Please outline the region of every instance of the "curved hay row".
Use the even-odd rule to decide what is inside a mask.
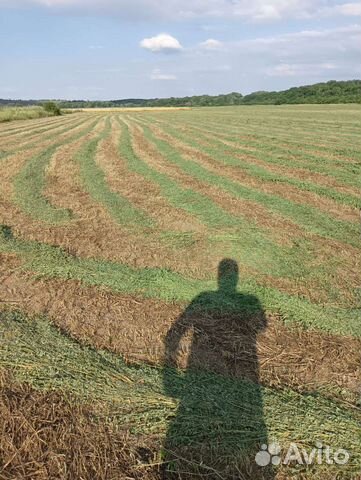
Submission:
[[[112,135],[103,142],[101,150],[98,155],[98,162],[106,174],[107,182],[113,189],[119,192],[127,198],[140,209],[144,211],[157,224],[157,228],[165,232],[201,232],[205,230],[192,216],[188,215],[171,205],[161,194],[159,187],[132,169],[133,163],[139,161],[134,144],[130,145],[123,130],[118,122],[114,120],[112,126]]]
[[[54,208],[44,196],[43,191],[45,187],[45,172],[52,156],[58,148],[62,148],[67,143],[82,137],[87,133],[92,131],[98,120],[94,120],[84,128],[83,125],[71,129],[71,135],[66,139],[59,140],[40,154],[35,156],[28,161],[18,173],[14,179],[14,202],[28,215],[47,223],[57,223],[69,220],[73,215],[67,210]]]
[[[317,174],[326,179],[335,183],[340,189],[344,188],[349,184],[351,192],[357,197],[359,193],[359,188],[358,184],[352,183],[353,177],[350,178],[350,172],[359,161],[361,154],[356,154],[354,149],[350,150],[356,155],[353,159],[346,158],[344,153],[333,158],[332,153],[335,149],[331,149],[326,152],[322,153],[313,150],[309,153],[303,151],[303,144],[297,145],[297,150],[290,150],[289,146],[284,148],[278,144],[272,145],[273,138],[260,143],[246,137],[232,136],[225,131],[218,133],[213,130],[200,128],[199,124],[171,129],[179,135],[183,133],[183,138],[187,140],[193,136],[195,141],[206,146],[221,149],[226,151],[228,155],[234,155],[247,158],[246,160],[260,162],[265,166],[270,167],[279,165],[286,170],[281,174],[284,176],[290,164],[296,168],[302,168],[310,173],[315,174],[318,170],[322,170],[322,174]],[[168,123],[160,122],[168,127]],[[356,187],[352,192],[352,184]],[[311,181],[317,181],[312,176]]]
[[[276,133],[272,135],[272,127],[268,135],[261,134],[257,129],[253,130],[248,126],[240,126],[232,132],[227,127],[200,122],[196,124],[190,123],[190,127],[205,133],[211,132],[216,137],[239,143],[240,147],[263,151],[278,154],[290,154],[295,157],[304,155],[309,160],[321,158],[326,161],[331,160],[337,165],[337,160],[344,160],[350,163],[359,157],[360,151],[356,150],[357,145],[350,147],[350,141],[348,141],[343,144],[335,140],[334,136],[324,140],[324,144],[320,145],[316,143],[307,143],[303,137],[303,131],[291,138],[300,138],[297,140],[288,140],[285,144],[283,139],[278,137]],[[352,141],[358,139],[355,137]]]
[[[196,240],[176,235],[172,232],[151,231],[145,232],[145,236],[140,233],[139,229],[142,225],[135,224],[125,229],[115,222],[106,206],[93,199],[91,195],[85,190],[79,162],[77,157],[82,148],[86,149],[87,145],[103,134],[104,120],[102,125],[98,124],[96,128],[83,137],[58,148],[51,158],[46,174],[46,188],[43,193],[43,198],[48,199],[53,207],[73,211],[74,218],[65,225],[46,226],[18,211],[10,204],[1,213],[2,222],[14,227],[15,232],[21,233],[22,237],[53,245],[58,245],[73,253],[82,257],[97,257],[126,263],[136,266],[168,267],[195,275],[199,268],[199,263],[191,264],[192,258],[203,257],[198,250],[203,241],[202,237]],[[96,180],[87,174],[88,181],[96,181],[89,189],[97,185]],[[183,261],[186,252],[190,255],[188,263]]]
[[[17,120],[14,124],[10,124],[5,125],[5,123],[0,123],[0,139],[5,135],[10,134],[16,134],[29,129],[29,128],[36,128],[40,126],[47,125],[63,121],[63,117],[44,117],[39,119]]]
[[[267,234],[277,242],[284,243],[288,243],[298,236],[302,232],[297,225],[269,212],[265,207],[255,202],[249,201],[238,202],[225,192],[221,192],[217,187],[211,186],[206,186],[196,181],[193,177],[186,174],[179,168],[168,161],[166,156],[160,154],[153,144],[146,139],[141,128],[131,125],[131,131],[135,148],[139,150],[139,156],[146,156],[147,160],[147,164],[162,175],[166,175],[168,179],[176,180],[179,185],[205,195],[205,197],[209,197],[216,205],[225,210],[224,217],[226,217],[228,211],[232,216],[239,217],[229,224],[236,228],[242,224],[242,216],[248,221],[267,231]],[[212,210],[210,216],[203,218],[202,211],[199,211],[200,220],[211,228],[217,228],[217,223],[212,222]],[[225,219],[222,226],[227,227],[227,222]],[[173,193],[171,188],[169,194]],[[157,181],[156,177],[153,181]]]
[[[355,207],[359,202],[357,196],[350,198],[344,195],[339,195],[340,199],[336,201],[331,196],[328,189],[321,190],[311,183],[307,185],[303,182],[294,181],[282,175],[273,175],[267,168],[259,167],[250,162],[226,155],[223,149],[206,148],[209,146],[191,140],[183,135],[178,135],[174,128],[160,128],[152,126],[152,131],[160,138],[166,141],[190,160],[194,159],[202,165],[216,172],[221,170],[222,175],[230,179],[236,179],[241,185],[250,186],[266,193],[275,194],[294,202],[309,205],[328,213],[338,219],[353,222],[359,218]],[[323,197],[322,193],[328,195]]]
[[[346,303],[351,300],[349,286],[351,281],[358,277],[358,262],[354,262],[356,253],[352,247],[344,245],[312,235],[306,235],[309,241],[312,240],[313,245],[312,250],[309,245],[305,251],[301,246],[299,253],[295,248],[294,252],[283,249],[276,251],[270,242],[260,243],[262,236],[261,231],[248,231],[248,233],[239,234],[239,242],[232,252],[238,258],[241,263],[266,274],[268,278],[266,285],[275,284],[284,291],[291,293],[300,293],[317,301],[328,301],[324,295],[329,289],[333,290],[332,284],[337,283],[339,292],[339,301]],[[162,157],[139,133],[137,134],[135,128],[133,134],[138,137],[139,144],[143,143],[143,151],[153,151],[152,156],[147,155],[147,161],[155,169],[162,172],[193,191],[199,192],[216,202],[220,202],[227,211],[231,211],[232,199],[223,192],[212,194],[217,189],[195,181],[192,177],[180,172],[178,167],[169,163],[169,156]],[[208,217],[202,220],[209,224],[214,213],[214,206],[211,206]],[[250,208],[250,220],[257,215],[257,210]],[[305,237],[305,233],[294,229],[298,234],[295,239]],[[280,227],[279,232],[284,233],[287,238],[294,238]],[[329,284],[325,283],[324,274],[329,271]],[[329,262],[329,258],[337,258],[337,264]],[[315,269],[315,264],[320,266],[320,274]],[[339,275],[334,279],[334,272],[337,268]],[[203,205],[201,213],[208,212]],[[265,221],[264,227],[269,225],[269,221]],[[342,300],[345,294],[348,301]],[[238,228],[234,222],[233,229]],[[244,202],[236,204],[244,206]],[[252,262],[255,257],[256,264]],[[222,228],[227,228],[226,223]],[[260,263],[260,258],[265,259]],[[277,276],[286,277],[290,278],[281,278]]]
[[[353,245],[358,245],[358,227],[351,222],[336,220],[329,215],[322,213],[316,208],[295,202],[274,194],[270,191],[264,191],[251,186],[242,185],[219,174],[219,168],[209,165],[205,168],[200,163],[193,161],[184,159],[177,150],[171,147],[168,142],[158,138],[152,133],[152,129],[145,128],[145,135],[151,139],[163,153],[167,154],[167,159],[176,164],[185,172],[195,177],[209,185],[216,185],[236,198],[247,200],[254,200],[263,204],[272,211],[294,221],[311,233],[319,234],[327,238],[332,238]]]
[[[13,156],[17,156],[20,152],[36,152],[42,147],[50,144],[53,139],[66,133],[84,123],[87,120],[84,118],[73,119],[71,122],[66,122],[56,126],[55,128],[51,128],[47,129],[41,134],[36,136],[35,140],[31,138],[23,143],[17,144],[13,148],[1,150],[0,153],[0,163],[2,163],[10,157],[10,161],[12,160]],[[48,133],[50,130],[50,134]]]
[[[54,145],[60,141],[65,140],[72,134],[73,129],[81,128],[82,124],[86,123],[87,119],[82,119],[81,122],[74,122],[54,134],[44,136],[42,143],[38,142],[35,146],[31,144],[28,148],[18,152],[15,151],[5,158],[0,161],[0,172],[2,180],[1,188],[0,192],[4,200],[8,200],[12,195],[13,190],[12,187],[12,182],[14,177],[29,158],[39,154],[46,149]]]
[[[18,149],[27,144],[30,140],[34,142],[37,139],[43,138],[43,134],[47,132],[54,132],[58,129],[60,129],[67,125],[78,122],[84,119],[80,116],[75,116],[68,118],[62,118],[62,121],[55,122],[49,123],[44,126],[40,128],[35,128],[32,126],[25,131],[18,135],[14,135],[9,138],[7,137],[1,139],[1,145],[8,150],[17,145]]]
[[[232,137],[228,140],[229,135],[199,128],[199,124],[186,127],[175,128],[168,123],[156,121],[155,123],[165,127],[166,131],[191,146],[198,147],[205,152],[216,155],[220,153],[223,161],[237,165],[241,168],[245,166],[262,176],[267,180],[280,181],[295,185],[304,190],[314,192],[354,207],[359,203],[358,199],[360,192],[359,185],[353,180],[348,171],[344,171],[344,167],[348,165],[343,157],[341,166],[339,156],[334,163],[328,162],[330,155],[324,158],[320,166],[320,155],[307,155],[308,163],[300,148],[294,151],[288,149],[270,148],[269,142],[262,144],[251,142],[247,139],[240,141]],[[275,170],[278,176],[269,175]],[[302,172],[301,178],[296,174]],[[332,188],[322,188],[322,185]],[[291,163],[293,168],[288,168]],[[348,167],[352,169],[352,164]]]
[[[9,299],[16,302],[18,307],[31,314],[45,314],[60,328],[83,343],[91,345],[98,349],[106,349],[123,356],[130,361],[144,361],[156,364],[162,364],[164,356],[164,345],[167,332],[181,314],[185,307],[184,303],[168,303],[155,299],[146,299],[138,296],[112,293],[98,288],[85,286],[79,282],[44,278],[34,282],[30,276],[20,272],[17,263],[8,256],[3,255],[0,270],[0,298],[4,300]],[[360,340],[299,329],[285,327],[276,316],[269,316],[267,332],[259,337],[257,348],[259,357],[261,381],[265,385],[284,386],[309,391],[322,387],[336,387],[334,394],[338,395],[341,388],[345,388],[357,394],[359,377],[361,373],[359,361]],[[180,358],[180,363],[184,366],[185,356]],[[333,368],[328,367],[332,358]]]
[[[325,129],[318,129],[314,118],[310,118],[304,127],[300,121],[301,116],[285,114],[282,124],[279,117],[274,116],[273,112],[266,108],[239,108],[233,109],[233,114],[227,118],[222,114],[226,109],[209,109],[209,114],[200,110],[195,110],[191,116],[190,123],[208,124],[211,128],[225,128],[227,132],[252,132],[257,138],[260,134],[268,141],[276,138],[284,141],[288,144],[297,145],[299,142],[298,138],[301,137],[305,146],[318,146],[322,148],[328,148],[329,145],[338,146],[349,147],[351,139],[356,141],[355,146],[361,146],[357,128],[352,132],[344,135],[336,125],[334,119]],[[179,119],[183,118],[188,120],[190,116],[185,113],[177,115],[164,113],[163,118]]]

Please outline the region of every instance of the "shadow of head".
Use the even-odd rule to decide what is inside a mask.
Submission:
[[[228,295],[236,293],[239,276],[239,270],[237,262],[233,259],[225,258],[219,263],[218,268],[218,290],[223,293]]]

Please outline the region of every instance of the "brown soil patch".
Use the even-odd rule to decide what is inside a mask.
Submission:
[[[157,364],[164,362],[166,336],[171,328],[183,313],[187,305],[112,293],[107,290],[85,286],[76,281],[46,280],[34,280],[31,275],[20,271],[14,264],[14,258],[4,256],[0,272],[0,308],[7,305],[7,301],[15,302],[16,307],[32,314],[45,314],[60,327],[82,342],[89,343],[97,348],[105,348],[123,355],[130,361],[144,361]],[[360,340],[285,327],[277,317],[267,317],[268,325],[262,334],[258,335],[257,348],[247,348],[247,338],[250,339],[250,333],[247,337],[236,335],[232,322],[226,318],[222,323],[222,335],[217,337],[223,339],[221,348],[223,358],[227,359],[232,354],[237,338],[244,340],[240,344],[242,355],[257,352],[261,382],[273,386],[288,385],[301,391],[311,391],[322,386],[327,387],[331,385],[357,392],[359,387],[360,366],[359,355],[361,345]],[[185,367],[189,351],[189,344],[186,337],[182,342],[177,359],[179,366]],[[219,361],[216,367],[210,356],[203,356],[200,348],[198,360],[203,366],[222,370],[222,365]],[[246,370],[232,372],[237,376],[247,375]],[[178,321],[178,328],[182,328]],[[173,334],[177,334],[173,327]]]

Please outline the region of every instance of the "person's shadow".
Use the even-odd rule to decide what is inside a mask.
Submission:
[[[164,376],[165,393],[179,400],[179,407],[169,426],[163,448],[163,477],[167,479],[205,478],[210,479],[245,479],[250,480],[269,479],[273,477],[272,468],[258,466],[254,459],[262,444],[267,444],[267,432],[263,416],[262,392],[259,383],[259,368],[257,354],[257,334],[266,328],[266,319],[259,301],[255,296],[242,294],[237,291],[238,275],[238,265],[234,260],[225,259],[220,262],[218,270],[218,290],[201,293],[195,298],[171,327],[166,337]]]

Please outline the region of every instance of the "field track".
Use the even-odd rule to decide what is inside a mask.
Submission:
[[[82,400],[84,407],[77,416],[87,415],[89,400],[108,417],[113,429],[125,424],[152,453],[154,464],[137,477],[129,461],[133,439],[113,435],[129,459],[106,454],[123,464],[122,474],[134,478],[159,478],[159,448],[179,405],[162,381],[164,363],[174,368],[174,360],[167,362],[167,338],[185,309],[200,293],[217,290],[217,267],[224,258],[233,258],[239,266],[239,291],[247,298],[257,298],[267,327],[255,337],[258,374],[256,380],[250,371],[236,370],[232,374],[240,386],[247,382],[251,397],[261,395],[267,436],[285,442],[301,440],[309,446],[318,441],[353,451],[351,461],[342,471],[336,465],[302,471],[303,478],[356,478],[361,469],[359,393],[361,336],[359,288],[361,276],[360,237],[360,177],[361,147],[359,106],[309,106],[87,111],[59,117],[0,125],[0,314],[4,316],[0,333],[5,340],[0,347],[0,369],[4,368],[4,383],[13,382],[15,391],[25,388],[45,405],[47,390],[62,390]],[[207,457],[207,439],[202,458],[209,478],[232,478],[242,461],[218,444],[211,459]],[[198,360],[220,388],[228,372],[209,357]],[[1,478],[48,478],[26,472],[20,461],[8,464]],[[225,325],[221,333],[224,359],[232,354],[235,341]],[[176,360],[176,367],[186,368],[190,346],[187,339]],[[282,466],[267,478],[289,478]],[[72,475],[92,476],[74,462]],[[251,303],[245,305],[245,315],[259,319]],[[108,434],[92,424],[86,427],[102,438]],[[118,478],[119,471],[105,471],[103,478]],[[67,401],[54,393],[53,403]],[[0,451],[11,458],[14,451]],[[217,459],[224,455],[229,465]],[[216,389],[209,394],[217,401]],[[196,455],[191,462],[202,464]]]

